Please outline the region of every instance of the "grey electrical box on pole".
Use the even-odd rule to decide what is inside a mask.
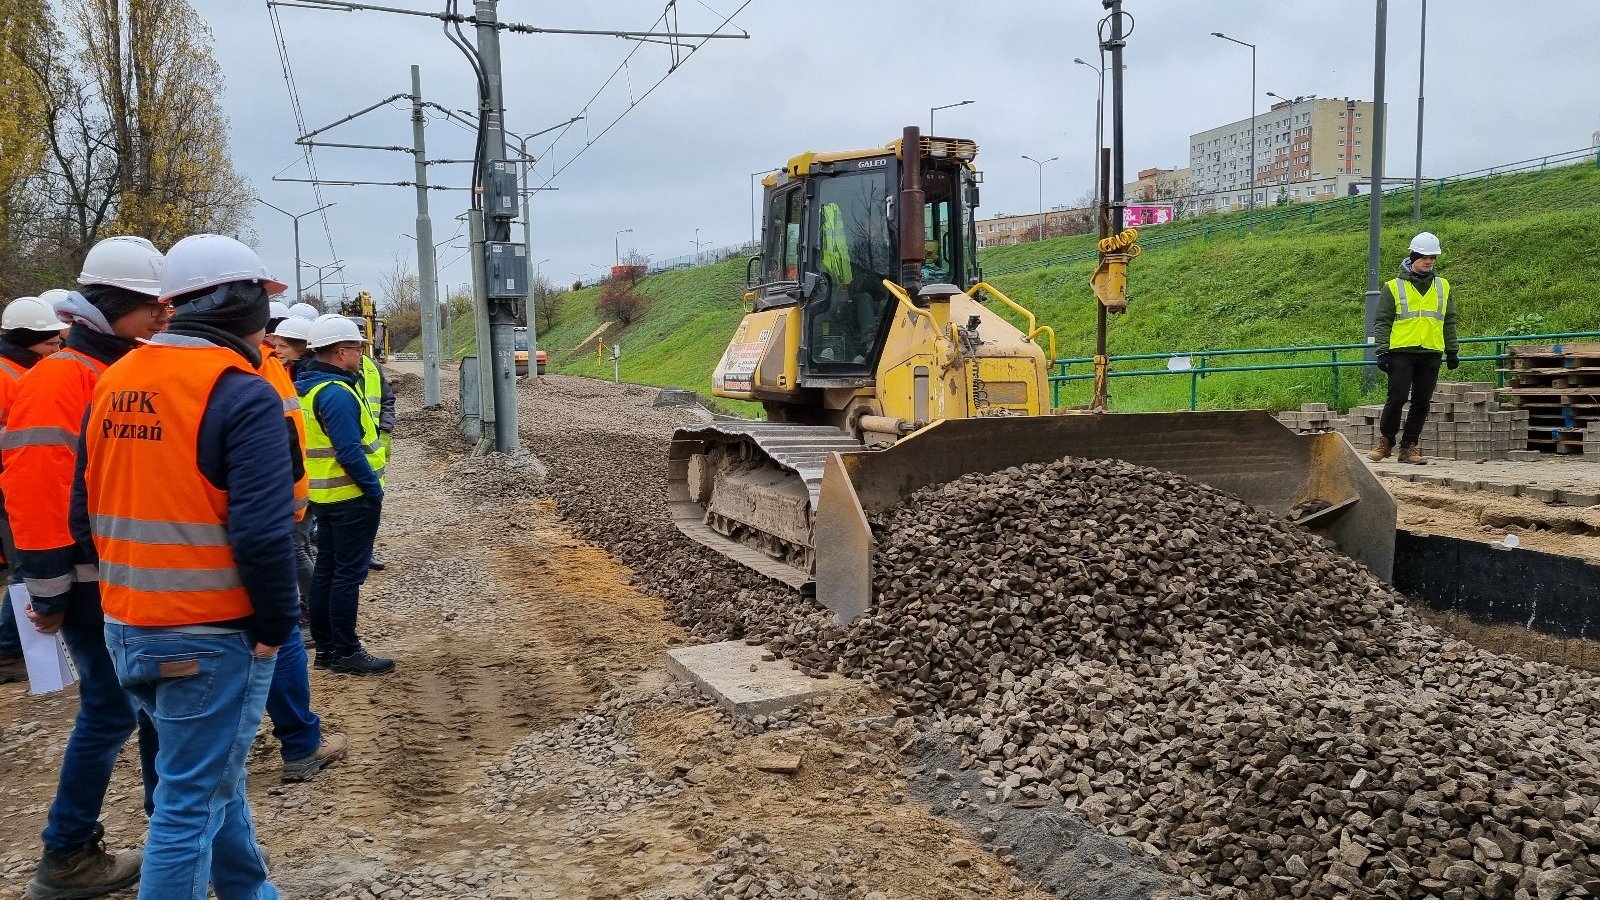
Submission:
[[[514,298],[489,296],[486,247],[510,241],[510,219],[515,216],[518,198],[514,170],[506,162],[503,110],[502,73],[496,0],[474,0],[477,45],[487,96],[480,99],[480,109],[486,133],[486,156],[483,179],[485,188],[482,233],[485,244],[480,249],[486,277],[480,284],[480,296],[487,309],[488,345],[492,368],[495,450],[514,455],[519,449],[517,430],[514,332],[523,293]],[[509,195],[511,217],[502,216],[498,200],[490,195],[490,183],[499,181],[502,174],[508,177],[511,188]],[[526,290],[526,278],[524,274],[517,283]],[[523,259],[526,264],[526,249],[522,247]]]
[[[523,299],[529,295],[527,247],[524,243],[490,242],[486,244],[488,281],[488,298],[493,299]]]
[[[428,187],[424,125],[419,66],[413,65],[411,69],[412,91],[412,112],[417,210],[416,229],[422,337],[422,352],[424,375],[425,407],[437,407],[440,403],[439,372],[439,313],[436,292],[436,273],[428,199]]]

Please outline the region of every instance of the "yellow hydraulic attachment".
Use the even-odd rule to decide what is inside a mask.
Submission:
[[[1130,261],[1140,255],[1143,249],[1137,244],[1138,234],[1136,229],[1128,228],[1118,234],[1099,240],[1100,261],[1089,282],[1097,299],[1109,312],[1116,313],[1124,312],[1127,307],[1127,268]]]

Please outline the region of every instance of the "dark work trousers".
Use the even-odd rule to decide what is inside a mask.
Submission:
[[[1380,421],[1380,434],[1393,442],[1400,429],[1402,409],[1409,399],[1410,407],[1399,443],[1403,447],[1417,444],[1426,421],[1433,393],[1437,384],[1442,359],[1440,354],[1428,352],[1392,352],[1387,355],[1390,363],[1387,398]]]
[[[317,650],[328,654],[335,659],[355,653],[362,648],[356,627],[360,588],[367,576],[379,523],[381,501],[370,501],[363,497],[329,504],[314,504],[317,534],[317,551],[309,598],[310,626]]]

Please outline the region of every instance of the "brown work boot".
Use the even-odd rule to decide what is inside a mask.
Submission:
[[[24,659],[20,656],[0,655],[0,684],[28,681]]]
[[[139,878],[143,851],[133,850],[108,853],[103,844],[103,828],[97,825],[94,839],[73,851],[61,854],[47,852],[37,866],[35,875],[27,887],[25,897],[29,900],[77,900],[105,895],[134,884]]]
[[[1398,458],[1400,462],[1405,463],[1419,465],[1426,465],[1427,461],[1421,454],[1416,445],[1402,445],[1400,449]]]
[[[348,738],[342,733],[325,734],[319,747],[312,755],[294,760],[285,760],[283,764],[282,781],[287,782],[301,782],[310,780],[316,773],[344,756],[348,748]]]
[[[1389,457],[1394,447],[1394,443],[1391,439],[1384,437],[1380,437],[1375,447],[1369,451],[1366,455],[1368,459],[1374,462],[1381,462]]]

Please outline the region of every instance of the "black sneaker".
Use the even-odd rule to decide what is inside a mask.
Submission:
[[[369,571],[383,571],[387,568],[385,562],[374,557],[369,561]]]
[[[332,656],[328,651],[319,650],[315,652],[313,664],[315,668],[325,670],[330,668],[332,661]]]
[[[328,667],[334,673],[362,675],[379,675],[391,673],[396,666],[393,659],[375,657],[364,649],[332,661]]]

